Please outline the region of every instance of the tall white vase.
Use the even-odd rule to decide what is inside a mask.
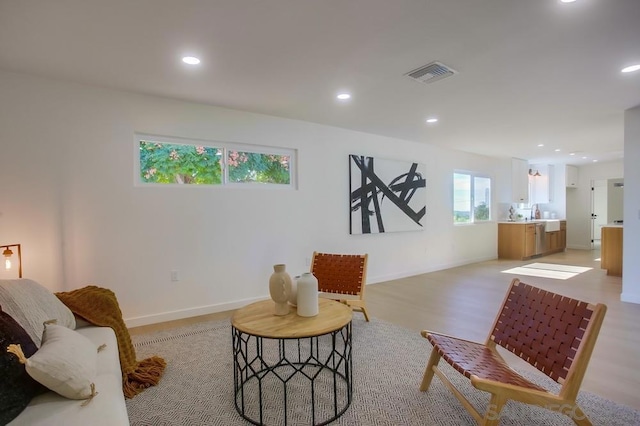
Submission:
[[[319,312],[318,289],[318,282],[316,277],[311,273],[303,273],[297,281],[297,315],[304,317],[309,317],[316,316]]]
[[[295,276],[292,280],[291,291],[289,295],[289,304],[293,306],[297,306],[297,280],[301,277],[299,276]]]

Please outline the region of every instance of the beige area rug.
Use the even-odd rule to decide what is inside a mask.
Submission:
[[[368,324],[358,314],[353,320],[353,401],[347,411],[333,425],[474,425],[473,420],[450,392],[438,379],[434,378],[430,390],[424,394],[418,390],[431,345],[416,332],[374,319]],[[227,320],[207,322],[167,331],[132,337],[136,350],[141,357],[156,354],[165,358],[168,364],[161,383],[126,402],[132,426],[151,425],[248,425],[235,411],[233,391],[233,367],[230,324]],[[640,412],[589,393],[583,391],[577,400],[595,425],[619,426],[640,425]],[[542,409],[510,401],[503,411],[501,425],[574,425],[568,417]],[[488,395],[471,387],[466,379],[449,369],[445,369],[476,407],[483,411],[488,402]],[[522,372],[530,379],[546,387],[558,386],[552,380],[526,372]],[[294,394],[289,396],[293,404],[298,396]],[[288,424],[297,426],[303,423],[290,421]]]

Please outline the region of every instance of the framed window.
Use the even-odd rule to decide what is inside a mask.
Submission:
[[[460,172],[456,171],[453,175],[453,220],[454,224],[465,224],[483,222],[491,221],[491,178],[469,172]]]
[[[244,186],[253,185],[277,187],[294,187],[295,149],[277,148],[214,142],[194,141],[138,134],[135,139],[135,144],[137,160],[136,183],[141,185],[206,186]]]
[[[291,171],[290,167],[292,155],[285,153],[272,151],[268,153],[244,150],[240,151],[233,149],[227,149],[227,160],[226,175],[229,183],[261,183],[281,185],[291,185]]]

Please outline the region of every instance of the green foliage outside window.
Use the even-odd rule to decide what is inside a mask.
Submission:
[[[279,184],[290,184],[290,179],[289,164],[290,160],[289,156],[284,155],[266,154],[247,152],[233,151],[229,151],[227,162],[228,162],[229,178],[229,182],[253,182]]]
[[[490,209],[491,197],[491,178],[468,172],[454,172],[453,177],[453,218],[454,224],[458,224],[473,223],[491,220],[491,213]]]
[[[490,212],[489,208],[485,202],[481,202],[478,206],[475,207],[474,212],[474,216],[475,220],[482,221],[486,221],[490,219]]]
[[[140,177],[143,182],[171,184],[205,184],[214,185],[223,183],[223,149],[202,146],[164,143],[142,140],[140,144]],[[227,155],[228,177],[230,183],[245,183],[250,182],[276,184],[290,184],[290,155],[267,154],[229,150]]]
[[[222,168],[220,162],[222,150],[218,148],[190,145],[160,143],[151,141],[140,141],[140,170],[142,182],[153,183],[196,184],[222,184]]]
[[[471,220],[469,211],[454,211],[454,223],[469,223]]]

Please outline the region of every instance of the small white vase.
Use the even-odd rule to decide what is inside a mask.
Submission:
[[[311,273],[303,273],[297,280],[297,315],[304,317],[309,317],[316,316],[319,312],[318,287],[318,282],[316,277]]]
[[[289,297],[289,304],[293,306],[297,306],[297,281],[300,277],[301,276],[297,276],[293,278],[292,277],[291,286],[291,291]]]

